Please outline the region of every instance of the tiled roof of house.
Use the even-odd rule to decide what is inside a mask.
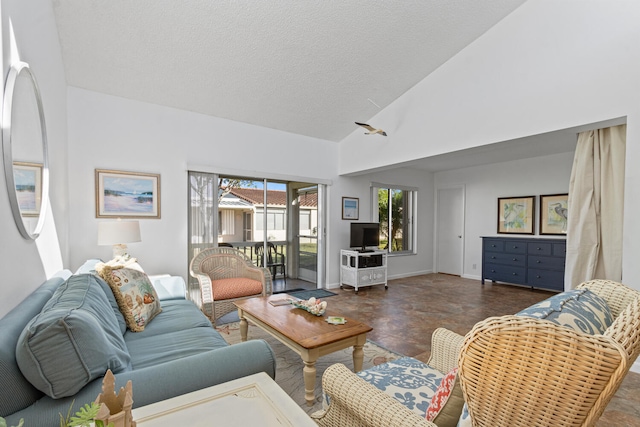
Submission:
[[[233,188],[230,193],[241,199],[245,200],[255,205],[263,205],[263,189],[247,188]],[[286,191],[274,190],[267,190],[267,204],[273,206],[273,205],[286,206]],[[300,199],[300,206],[317,207],[317,193],[304,194]]]

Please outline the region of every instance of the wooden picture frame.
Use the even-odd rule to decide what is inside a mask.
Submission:
[[[359,199],[351,197],[342,197],[342,220],[359,220]]]
[[[540,216],[539,233],[542,235],[566,235],[567,231],[568,197],[568,194],[563,194],[540,195]]]
[[[42,201],[42,187],[43,163],[22,162],[16,161],[13,164],[13,170],[16,194],[21,215],[25,217],[37,217],[40,213]]]
[[[96,218],[150,218],[159,219],[161,214],[160,183],[160,174],[95,169],[96,200]]]
[[[518,197],[498,198],[497,225],[497,233],[502,234],[534,234],[535,222],[535,196]]]

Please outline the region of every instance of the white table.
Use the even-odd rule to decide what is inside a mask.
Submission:
[[[132,412],[138,427],[188,426],[192,427],[205,426],[264,426],[317,427],[317,424],[265,373],[259,373],[200,390],[135,409]]]

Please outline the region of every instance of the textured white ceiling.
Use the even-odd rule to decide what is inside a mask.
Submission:
[[[126,98],[163,105],[332,141],[339,141],[355,130],[354,121],[364,122],[397,98],[519,6],[526,0],[276,0],[272,1],[246,0],[53,0],[68,85]]]

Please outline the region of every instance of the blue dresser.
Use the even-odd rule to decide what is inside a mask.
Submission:
[[[498,237],[482,237],[483,246],[482,257],[482,284],[486,280],[503,282],[528,286],[556,291],[564,291],[564,274],[566,251],[566,239],[534,238]]]

